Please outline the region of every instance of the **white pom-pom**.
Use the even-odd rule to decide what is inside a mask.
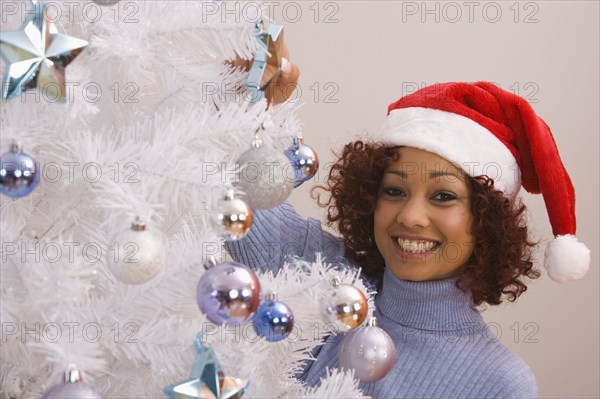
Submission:
[[[545,253],[544,267],[553,281],[560,283],[580,279],[585,275],[591,262],[590,251],[583,243],[580,243],[574,235],[564,235],[557,237],[548,244]]]

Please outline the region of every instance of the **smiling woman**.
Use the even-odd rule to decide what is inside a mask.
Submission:
[[[315,187],[330,194],[326,201],[313,192],[320,205],[328,209],[328,223],[342,234],[341,240],[322,230],[317,220],[304,220],[287,204],[269,211],[257,212],[255,225],[248,236],[227,246],[233,257],[247,263],[277,269],[281,259],[251,259],[246,248],[276,241],[282,249],[292,242],[305,244],[295,255],[310,258],[311,252],[326,250],[327,261],[359,267],[378,289],[374,314],[396,345],[399,355],[388,375],[378,381],[359,385],[363,392],[374,397],[497,397],[526,398],[538,396],[537,382],[528,365],[493,336],[476,307],[484,303],[495,305],[507,300],[512,302],[527,289],[526,280],[539,277],[540,272],[532,267],[532,249],[536,246],[529,241],[523,206],[516,196],[521,186],[533,193],[542,193],[548,206],[548,215],[556,237],[544,264],[552,279],[562,281],[582,278],[590,263],[589,250],[575,239],[574,190],[560,159],[549,128],[523,99],[490,83],[473,83],[448,83],[427,87],[392,104],[384,127],[369,141],[357,141],[347,144],[330,170],[328,185]],[[315,386],[328,368],[340,367],[337,355],[341,336],[330,336],[318,352],[316,362],[309,364],[302,377],[309,385]],[[492,178],[486,175],[490,165],[497,166],[501,172]],[[440,334],[451,339],[439,340]]]
[[[455,276],[471,255],[474,242],[471,232],[472,217],[469,206],[469,189],[463,173],[448,161],[432,153],[409,147],[403,147],[396,150],[400,158],[388,166],[384,173],[378,195],[377,205],[374,211],[374,233],[376,244],[391,271],[399,278],[413,281],[436,280]]]
[[[433,153],[410,147],[388,147],[377,143],[358,141],[346,145],[330,172],[329,180],[330,186],[316,186],[312,195],[322,202],[322,197],[318,190],[326,190],[332,195],[319,205],[328,207],[328,224],[339,230],[345,241],[345,256],[362,267],[364,274],[378,281],[383,277],[386,266],[400,278],[412,281],[436,280],[461,276],[459,284],[464,290],[470,290],[475,305],[486,303],[496,306],[505,300],[513,301],[528,289],[522,277],[533,279],[540,277],[540,271],[533,268],[532,255],[535,244],[530,241],[525,217],[526,207],[519,201],[509,201],[501,191],[495,189],[493,180],[487,177],[473,178],[452,163]]]

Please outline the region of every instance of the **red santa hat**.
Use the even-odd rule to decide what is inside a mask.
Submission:
[[[552,280],[559,282],[580,279],[585,275],[590,263],[590,250],[576,239],[575,197],[573,185],[563,165],[550,129],[525,100],[488,82],[476,83],[446,83],[429,86],[390,104],[386,123],[375,139],[385,144],[397,146],[408,146],[435,153],[459,166],[470,176],[486,175],[494,179],[495,187],[504,192],[507,197],[513,199],[522,185],[526,191],[543,195],[555,239],[549,243],[545,253],[544,266]]]

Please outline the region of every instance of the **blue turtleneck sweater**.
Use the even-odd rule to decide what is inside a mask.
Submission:
[[[381,286],[375,300],[376,308],[374,312],[380,325],[391,337],[397,347],[397,358],[391,371],[381,380],[359,386],[363,393],[377,399],[392,398],[534,398],[538,396],[535,379],[529,367],[516,355],[499,342],[488,328],[473,303],[470,293],[464,293],[455,286],[456,278],[421,282],[402,280],[386,269]],[[316,252],[321,252],[329,263],[350,263],[344,257],[343,241],[322,229],[319,221],[311,218],[303,220],[288,202],[274,209],[254,212],[254,224],[248,235],[239,241],[226,242],[226,247],[234,259],[256,269],[277,269],[287,256],[294,255],[313,262]],[[337,351],[342,335],[331,335],[316,353],[316,360],[308,365],[301,378],[311,385],[318,385],[327,368],[338,367]]]

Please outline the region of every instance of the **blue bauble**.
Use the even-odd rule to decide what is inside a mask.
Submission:
[[[38,166],[34,160],[28,155],[17,148],[13,148],[0,156],[0,192],[8,196],[16,198],[25,196],[32,192],[39,183],[39,171]]]
[[[259,307],[260,299],[260,283],[254,272],[243,264],[235,262],[225,262],[213,266],[204,272],[198,283],[196,297],[199,308],[212,323],[219,324],[226,324],[232,326],[244,323],[252,318]]]
[[[271,342],[276,342],[285,339],[292,331],[294,324],[294,318],[293,313],[287,305],[278,301],[269,300],[262,303],[253,319],[253,326],[258,335],[263,337]]]
[[[295,179],[294,188],[298,187],[304,182],[312,178],[317,173],[319,164],[318,157],[315,151],[310,147],[304,144],[301,138],[296,138],[293,143],[284,153],[290,161],[293,167],[295,175]]]

